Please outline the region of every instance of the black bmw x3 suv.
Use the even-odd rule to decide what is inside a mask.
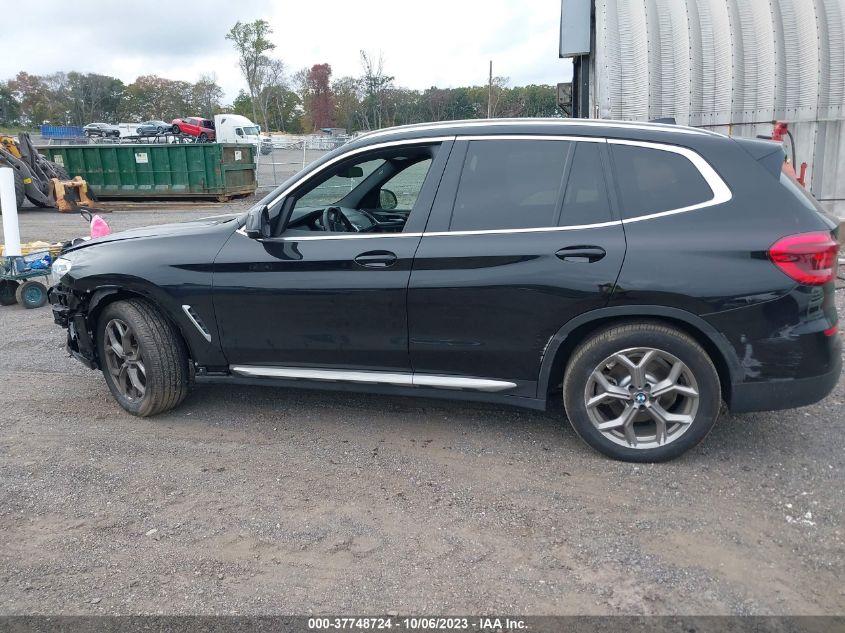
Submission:
[[[398,127],[368,134],[315,161],[243,214],[126,231],[73,248],[55,263],[51,299],[56,323],[68,329],[68,350],[92,369],[100,368],[117,403],[133,414],[148,417],[179,405],[193,381],[275,385],[467,399],[542,409],[561,396],[567,418],[587,444],[612,457],[636,462],[673,459],[702,440],[714,425],[723,401],[733,412],[792,408],[816,402],[830,392],[840,375],[841,351],[834,297],[838,226],[784,170],[781,145],[679,126],[591,120],[489,120]]]

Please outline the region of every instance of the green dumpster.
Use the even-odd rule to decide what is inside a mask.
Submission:
[[[255,193],[257,184],[254,145],[206,143],[186,144],[166,144],[104,144],[48,146],[39,150],[49,159],[63,166],[71,177],[80,176],[87,181],[89,187],[98,198],[181,197],[212,197],[223,201],[235,196]]]

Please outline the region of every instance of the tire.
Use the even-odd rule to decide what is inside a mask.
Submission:
[[[198,137],[198,142],[203,143],[207,142],[208,138],[207,134],[203,133],[201,133]]]
[[[582,440],[598,451],[614,459],[633,462],[659,462],[674,459],[701,442],[714,426],[721,405],[721,392],[718,374],[709,356],[697,342],[686,334],[665,324],[650,322],[634,322],[609,327],[588,338],[574,350],[567,365],[563,383],[564,408],[571,424]],[[633,364],[645,366],[645,370],[631,368]],[[618,426],[620,421],[630,419],[630,424]],[[597,424],[613,426],[600,431]],[[673,382],[671,370],[679,372]]]
[[[158,127],[157,128],[157,134],[164,134],[166,129],[160,126]]]
[[[24,282],[18,286],[15,292],[15,298],[20,305],[27,309],[34,309],[44,306],[47,302],[47,289],[45,285],[37,281],[32,280]]]
[[[10,280],[0,280],[0,306],[6,306],[13,305],[17,302],[16,291],[19,285],[18,282]]]
[[[22,207],[25,199],[25,186],[22,174],[17,170],[13,170],[14,172],[15,193],[18,210]]]
[[[105,307],[97,322],[97,348],[100,365],[111,393],[120,405],[131,414],[142,417],[152,416],[172,409],[180,404],[188,393],[190,375],[187,351],[184,343],[172,324],[153,306],[142,300],[133,299],[117,301]],[[107,351],[107,329],[111,327],[120,332],[120,324],[126,325],[128,337],[125,344],[128,350],[134,349],[137,353],[129,354],[130,361],[121,360],[110,345]],[[143,384],[143,392],[138,390],[132,380],[132,374]],[[143,371],[137,370],[137,361],[143,365]],[[134,373],[131,366],[134,362],[136,368]]]
[[[175,123],[172,127],[172,133],[177,135],[181,133],[180,127],[176,124]]]

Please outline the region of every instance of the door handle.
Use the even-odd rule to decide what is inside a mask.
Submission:
[[[600,260],[606,256],[606,252],[603,248],[596,246],[588,246],[581,245],[562,248],[556,252],[556,256],[563,261],[570,262],[592,263]]]
[[[368,268],[386,268],[392,266],[397,260],[396,254],[388,251],[368,251],[355,257],[354,260],[360,266]]]

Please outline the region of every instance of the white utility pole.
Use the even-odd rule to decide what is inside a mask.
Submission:
[[[493,114],[492,105],[492,91],[493,81],[492,66],[493,62],[490,59],[489,66],[488,93],[488,98],[487,119],[492,118]]]
[[[15,192],[14,170],[9,167],[1,167],[0,172],[0,210],[2,210],[2,223],[5,243],[4,256],[18,256],[22,255],[19,228],[17,202]]]

